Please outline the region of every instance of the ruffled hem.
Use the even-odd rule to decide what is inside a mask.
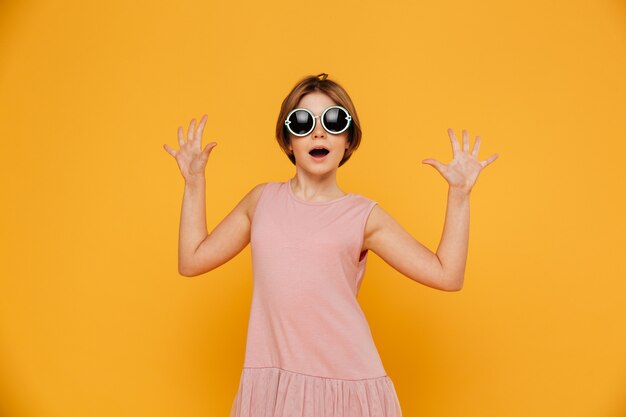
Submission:
[[[376,378],[353,380],[325,378],[290,371],[275,367],[255,368],[243,367],[239,386],[231,408],[230,417],[401,417],[402,413],[394,385],[387,375]]]

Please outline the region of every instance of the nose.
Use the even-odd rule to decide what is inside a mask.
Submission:
[[[313,130],[312,137],[315,138],[320,137],[324,137],[325,133],[324,129],[322,125],[320,116],[315,116],[316,120],[314,131]]]

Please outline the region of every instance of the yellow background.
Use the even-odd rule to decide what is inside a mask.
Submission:
[[[5,1],[0,4],[1,252],[0,279],[0,415],[13,417],[136,416],[226,416],[236,392],[243,360],[252,285],[250,246],[228,263],[205,275],[189,278],[177,274],[177,243],[183,181],[174,159],[163,148],[164,142],[177,149],[176,129],[208,113],[203,142],[218,141],[207,166],[207,220],[209,232],[256,183],[287,180],[296,170],[275,144],[274,131],[281,100],[302,76],[325,72],[345,87],[354,100],[364,131],[362,145],[338,174],[340,188],[375,199],[421,242],[436,252],[445,216],[447,183],[433,167],[420,162],[429,157],[448,163],[453,156],[446,128],[482,136],[481,161],[496,153],[501,156],[481,173],[472,193],[469,254],[463,291],[449,293],[410,281],[372,253],[359,298],[384,364],[395,385],[405,417],[626,416],[626,371],[625,236],[626,6],[623,1],[377,1],[336,1],[312,2],[162,2]]]

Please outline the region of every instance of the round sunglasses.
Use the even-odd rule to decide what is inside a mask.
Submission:
[[[324,110],[321,116],[315,116],[310,110],[303,108],[297,108],[291,111],[287,116],[285,122],[286,127],[293,135],[301,137],[309,134],[314,130],[316,123],[316,118],[320,118],[321,123],[323,127],[327,132],[335,135],[344,132],[351,125],[351,116],[345,108],[336,105],[328,107]]]

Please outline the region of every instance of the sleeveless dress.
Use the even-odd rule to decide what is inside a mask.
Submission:
[[[267,182],[263,189],[254,212],[251,228],[251,242],[253,289],[244,362],[239,384],[229,417],[401,417],[402,413],[394,385],[384,368],[365,317],[357,298],[366,267],[367,251],[361,253],[366,221],[376,202],[358,194],[348,194],[330,201],[308,202],[296,196],[289,182]]]

